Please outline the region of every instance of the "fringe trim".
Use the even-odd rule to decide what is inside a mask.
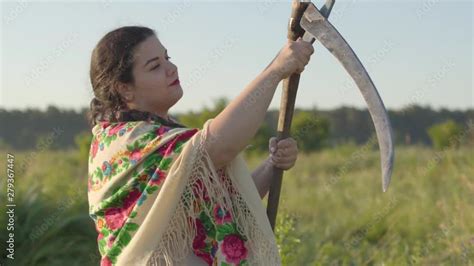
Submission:
[[[157,246],[150,255],[146,265],[157,266],[183,265],[189,255],[193,253],[192,244],[197,232],[196,226],[194,222],[198,214],[195,210],[194,203],[204,201],[204,193],[206,190],[212,205],[218,204],[224,209],[230,212],[237,225],[237,230],[247,238],[246,244],[248,251],[248,261],[249,265],[281,265],[279,254],[275,243],[272,239],[268,239],[260,228],[256,220],[238,189],[233,186],[231,179],[228,174],[228,168],[225,169],[225,177],[222,181],[217,173],[204,145],[204,136],[198,146],[197,154],[192,161],[190,173],[180,200],[176,209],[168,225],[166,230]],[[213,214],[211,209],[203,208],[211,218]]]

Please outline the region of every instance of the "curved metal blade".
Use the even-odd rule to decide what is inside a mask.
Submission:
[[[335,0],[326,0],[325,4],[323,5],[319,11],[325,18],[328,18],[330,14],[335,3]],[[314,43],[315,39],[307,32],[305,32],[302,38],[305,41],[309,42]]]
[[[311,2],[306,9],[300,22],[301,27],[316,38],[323,45],[338,59],[356,83],[366,102],[375,127],[377,137],[380,149],[382,174],[382,187],[384,192],[386,191],[390,182],[392,173],[394,158],[394,149],[391,124],[386,110],[376,88],[364,67],[350,46],[324,15],[321,14],[315,6]]]

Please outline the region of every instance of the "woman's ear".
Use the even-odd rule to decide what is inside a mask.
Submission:
[[[123,100],[127,103],[131,102],[133,101],[135,97],[133,88],[129,85],[124,83],[119,82],[117,89],[118,92],[121,96]]]

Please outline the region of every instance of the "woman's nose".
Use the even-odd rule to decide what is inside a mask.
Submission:
[[[176,65],[170,62],[170,66],[167,70],[167,74],[168,76],[172,76],[176,74],[174,73],[178,70],[177,69]]]

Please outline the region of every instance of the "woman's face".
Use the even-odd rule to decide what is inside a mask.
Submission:
[[[170,85],[178,79],[177,66],[170,61],[166,49],[157,38],[156,36],[150,36],[136,47],[133,59],[133,76],[135,81],[133,85],[128,84],[120,90],[125,99],[129,108],[144,111],[148,111],[167,118],[168,109],[172,107],[183,95],[183,91],[179,83]]]

